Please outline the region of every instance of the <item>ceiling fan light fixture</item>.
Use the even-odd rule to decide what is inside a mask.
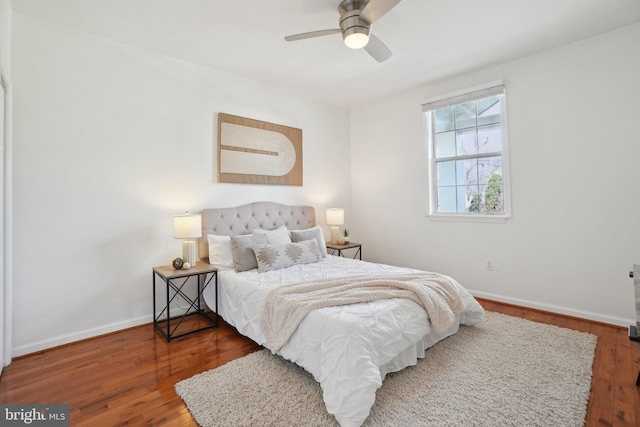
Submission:
[[[359,32],[355,32],[344,37],[344,41],[346,46],[352,49],[357,49],[364,48],[368,44],[369,40],[369,35],[364,33]]]
[[[359,17],[361,9],[345,10],[340,17],[340,27],[342,31],[343,38],[346,46],[352,49],[359,49],[365,47],[369,41],[370,26],[365,22],[361,21]],[[340,7],[343,8],[347,6],[350,7],[361,7],[359,3],[353,0],[348,0],[341,3]]]

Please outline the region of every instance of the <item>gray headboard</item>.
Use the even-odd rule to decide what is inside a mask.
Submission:
[[[285,225],[289,229],[306,229],[316,225],[315,210],[310,206],[292,206],[271,202],[256,202],[242,206],[229,208],[216,208],[201,210],[203,231],[199,249],[201,258],[208,258],[208,247],[207,234],[226,235],[231,236],[250,233],[257,228],[269,230]]]

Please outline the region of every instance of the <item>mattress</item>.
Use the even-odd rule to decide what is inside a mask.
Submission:
[[[418,304],[408,299],[399,298],[313,310],[300,324],[285,346],[278,351],[279,355],[303,367],[320,383],[328,413],[333,414],[342,427],[361,426],[375,401],[375,394],[387,374],[415,364],[418,358],[424,357],[427,348],[457,331],[460,324],[473,325],[484,319],[484,311],[475,299],[455,280],[451,279],[463,301],[464,311],[457,316],[453,326],[444,332],[436,333],[432,329],[425,310]],[[265,337],[259,326],[263,303],[271,289],[310,280],[348,277],[356,275],[386,275],[414,273],[418,270],[332,256],[328,256],[318,263],[297,265],[282,269],[260,273],[256,270],[240,272],[230,269],[220,269],[218,273],[219,285],[219,314],[242,334],[265,346]],[[203,295],[210,308],[215,306],[214,287],[208,287]]]

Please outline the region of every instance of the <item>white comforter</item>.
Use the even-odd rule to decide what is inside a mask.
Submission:
[[[460,323],[467,325],[475,324],[484,318],[484,310],[465,289],[453,281],[463,301],[464,309],[451,329],[441,333],[434,333],[424,309],[412,300],[399,298],[337,307],[327,307],[312,311],[301,323],[288,342],[278,353],[306,369],[320,383],[328,412],[333,414],[342,427],[360,426],[366,418],[375,400],[375,394],[386,374],[415,364],[418,357],[424,357],[425,350],[440,340],[456,332]],[[262,306],[270,290],[277,287],[309,280],[357,275],[382,275],[411,273],[417,270],[328,256],[322,262],[294,266],[283,269],[260,273],[254,270],[239,273],[228,269],[219,270],[219,314],[239,331],[261,345],[265,345],[265,337],[259,327]],[[214,306],[215,299],[213,287],[207,287],[204,298],[209,306]]]

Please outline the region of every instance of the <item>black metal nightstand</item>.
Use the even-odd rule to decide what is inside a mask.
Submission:
[[[153,322],[156,329],[169,341],[176,338],[218,326],[218,289],[217,268],[205,263],[199,262],[193,267],[186,270],[177,270],[170,266],[153,267]],[[158,314],[156,310],[156,276],[160,277],[166,285],[166,299],[164,309]],[[198,315],[207,321],[208,325],[190,330],[176,332],[186,318],[192,315]],[[205,310],[206,306],[202,301],[202,293],[212,282],[215,287],[215,307],[212,313]],[[178,297],[190,305],[183,314],[171,318],[170,309],[171,304]],[[185,286],[191,277],[197,277],[197,296],[193,298],[187,295]]]
[[[360,260],[362,260],[362,247],[361,249],[362,243],[351,242],[346,244],[340,244],[326,243],[326,249],[332,250],[331,255],[334,255],[337,250],[337,256],[341,256],[344,257],[343,251],[350,249],[357,249],[356,253],[354,254],[353,259],[355,259],[358,255]]]

